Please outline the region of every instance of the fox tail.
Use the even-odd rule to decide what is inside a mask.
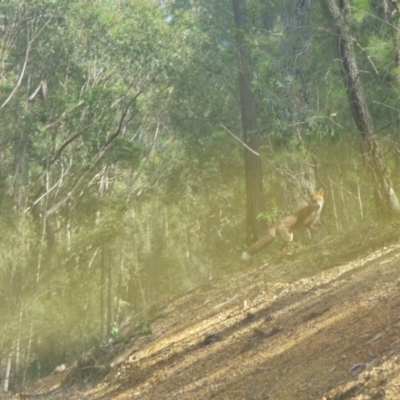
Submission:
[[[258,252],[265,247],[272,243],[272,241],[276,238],[273,236],[269,233],[268,233],[262,237],[256,242],[250,246],[247,250],[243,252],[241,258],[246,261],[250,259],[254,254]]]

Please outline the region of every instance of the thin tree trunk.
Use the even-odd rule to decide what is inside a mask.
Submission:
[[[107,335],[107,321],[106,317],[107,297],[107,280],[106,253],[105,244],[102,245],[101,264],[101,273],[100,296],[100,309],[101,317],[100,315],[101,333],[101,339],[106,341]]]
[[[29,337],[27,348],[26,351],[26,355],[24,365],[24,370],[22,382],[22,386],[26,385],[25,384],[27,371],[28,367],[28,363],[30,356],[31,351],[32,343],[34,328],[34,323],[32,319],[30,326]]]
[[[4,378],[3,389],[4,392],[8,392],[9,388],[10,375],[11,371],[12,356],[12,352],[10,349],[10,352],[8,356],[7,361],[6,369]]]
[[[118,324],[122,322],[120,319],[120,308],[122,293],[122,285],[124,266],[123,249],[124,248],[120,247],[120,257],[118,279],[117,294],[116,299],[117,299],[115,307],[115,320]]]
[[[336,227],[337,231],[341,231],[343,230],[341,225],[340,224],[340,218],[339,220],[337,209],[335,197],[335,191],[333,190],[332,179],[329,173],[329,181],[331,193],[331,197],[333,206],[333,210],[334,214]]]
[[[18,379],[19,379],[20,371],[20,362],[21,342],[21,335],[23,323],[23,302],[21,302],[19,316],[19,327],[18,332],[16,349],[15,360],[15,374],[17,378]]]
[[[258,221],[257,217],[264,208],[264,199],[262,179],[262,171],[260,158],[258,155],[260,146],[257,131],[257,116],[255,99],[251,90],[253,75],[250,51],[245,42],[243,30],[245,23],[244,10],[245,0],[232,0],[235,22],[237,29],[236,39],[238,48],[239,68],[238,76],[239,80],[240,99],[243,133],[243,140],[247,147],[249,147],[244,149],[245,174],[247,209],[247,242],[256,241],[262,232],[263,224]],[[253,150],[255,152],[250,151],[248,148]]]
[[[111,327],[114,321],[115,321],[114,317],[114,313],[112,301],[113,297],[113,289],[112,291],[113,283],[112,269],[113,261],[113,256],[112,251],[109,247],[107,250],[107,264],[108,262],[107,269],[108,277],[107,304],[107,328],[106,326],[107,335],[110,336],[111,331]]]
[[[361,154],[365,164],[368,173],[374,185],[374,194],[379,212],[386,213],[399,212],[400,208],[398,200],[393,188],[389,171],[385,163],[384,156],[381,146],[376,133],[366,100],[355,55],[353,42],[347,17],[350,12],[350,0],[341,0],[338,5],[335,0],[326,0],[331,14],[337,27],[337,34],[339,55],[341,62],[341,69],[344,82],[354,121],[361,138]]]

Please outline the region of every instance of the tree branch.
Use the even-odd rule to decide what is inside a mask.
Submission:
[[[127,119],[126,118],[132,106],[136,100],[144,91],[141,90],[132,98],[126,107],[120,119],[118,127],[113,135],[110,137],[91,161],[83,170],[81,174],[77,179],[66,195],[49,209],[47,210],[46,215],[47,217],[55,212],[63,205],[68,201],[87,176],[91,170],[95,167],[98,162],[104,155],[116,138],[120,135],[123,130],[123,127],[137,114],[135,113]]]

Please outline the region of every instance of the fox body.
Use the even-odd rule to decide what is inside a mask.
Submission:
[[[324,204],[324,196],[323,189],[321,189],[316,193],[309,193],[309,201],[308,205],[299,210],[293,215],[286,216],[278,220],[268,231],[268,233],[261,238],[242,253],[242,260],[249,260],[251,256],[270,244],[276,237],[282,238],[288,242],[292,242],[293,238],[293,231],[300,229],[308,229],[309,231],[319,224],[321,212]]]

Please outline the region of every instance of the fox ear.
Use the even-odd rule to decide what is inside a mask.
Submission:
[[[324,191],[322,187],[317,193],[319,195],[323,196],[324,195]]]

